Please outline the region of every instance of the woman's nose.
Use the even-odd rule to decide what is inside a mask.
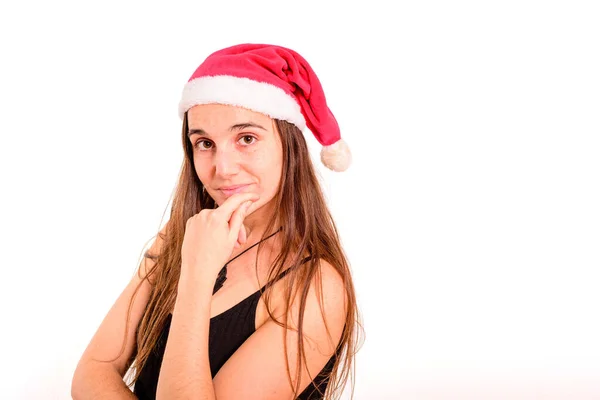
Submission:
[[[239,158],[237,153],[234,149],[221,148],[216,151],[214,156],[215,174],[223,176],[228,176],[235,175],[239,170]]]

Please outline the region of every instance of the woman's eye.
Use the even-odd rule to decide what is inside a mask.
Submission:
[[[196,143],[196,147],[200,147],[200,149],[205,150],[210,149],[212,145],[212,143],[206,140],[200,140]],[[210,146],[206,147],[208,146],[203,145],[203,143],[205,144],[209,144]]]
[[[246,135],[241,138],[244,144],[248,145],[254,143],[254,142],[256,139],[255,137],[248,135]]]

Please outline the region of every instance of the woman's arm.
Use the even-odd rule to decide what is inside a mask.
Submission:
[[[86,399],[103,400],[110,400],[117,399],[121,400],[138,399],[126,385],[118,371],[110,364],[94,362],[88,362],[77,367],[77,373],[80,377],[84,376],[83,380],[73,381],[71,391],[71,395],[74,400]]]
[[[123,380],[123,377],[127,371],[127,363],[133,354],[135,342],[135,331],[149,299],[151,288],[149,283],[145,279],[147,272],[155,263],[151,260],[145,257],[130,282],[120,295],[107,314],[88,345],[79,361],[73,376],[71,386],[71,395],[74,400],[87,399],[136,399]],[[158,254],[163,244],[162,236],[166,227],[156,238],[149,251],[152,254]],[[141,286],[138,291],[132,306],[130,317],[127,325],[128,333],[125,338],[126,319],[130,301],[136,288],[141,281]],[[110,360],[116,357],[121,350],[124,338],[126,342],[124,351],[117,359],[111,362],[101,362],[96,360]]]
[[[181,250],[181,268],[175,305],[157,385],[157,399],[215,399],[208,354],[210,316],[213,288],[219,271],[232,253],[235,243],[245,242],[243,221],[251,201],[257,199],[256,193],[237,193],[230,197],[216,209],[204,209],[187,220],[184,238]]]
[[[197,268],[195,274],[189,274],[181,276],[164,355],[159,376],[156,396],[156,400],[165,399],[173,400],[180,399],[192,399],[215,400],[215,395],[210,367],[208,351],[209,343],[209,327],[213,287],[216,277],[203,275],[202,270],[215,268]],[[188,269],[182,266],[182,271]]]
[[[137,272],[118,298],[100,325],[84,352],[77,366],[72,379],[71,394],[74,400],[85,399],[117,398],[135,398],[122,379],[126,371],[126,363],[134,351],[135,331],[149,297],[150,288],[147,281],[143,282],[134,301],[128,326],[128,334],[125,338],[125,324],[130,300],[140,280]],[[119,358],[111,362],[101,362],[96,360],[110,360],[116,357],[120,352],[124,338],[127,340],[124,351]]]

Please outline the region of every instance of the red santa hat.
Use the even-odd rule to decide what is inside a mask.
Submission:
[[[182,119],[186,111],[195,105],[215,103],[238,106],[262,113],[270,117],[287,121],[295,125],[302,131],[307,126],[322,146],[321,153],[321,160],[325,166],[334,171],[345,171],[351,163],[351,154],[347,145],[341,138],[339,126],[334,116],[328,107],[321,83],[307,61],[295,51],[280,46],[261,44],[240,44],[214,52],[197,68],[184,87],[179,107],[179,114]]]

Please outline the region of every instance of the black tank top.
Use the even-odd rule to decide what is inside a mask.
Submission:
[[[240,346],[247,339],[255,332],[255,316],[258,303],[264,289],[285,276],[291,270],[288,268],[272,281],[268,283],[260,289],[229,309],[211,318],[209,334],[209,360],[213,379],[218,371]],[[155,346],[142,370],[140,375],[134,386],[134,394],[141,400],[155,400],[160,367],[162,362],[168,337],[172,315],[169,314]],[[320,393],[324,393],[329,379],[329,376],[337,355],[333,355],[317,376],[297,398],[299,400],[311,400],[324,399]],[[302,260],[301,264],[309,260],[310,256]]]

